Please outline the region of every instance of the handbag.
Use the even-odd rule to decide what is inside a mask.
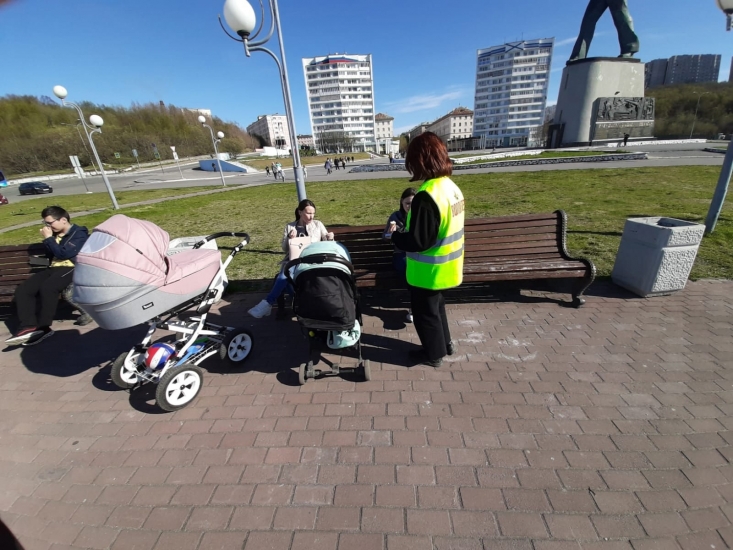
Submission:
[[[299,258],[303,249],[307,247],[311,242],[311,238],[306,236],[301,237],[291,238],[288,240],[289,252],[289,259],[292,260]]]

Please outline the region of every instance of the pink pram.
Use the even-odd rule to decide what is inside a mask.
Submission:
[[[226,268],[234,257],[249,241],[248,234],[227,232],[211,235],[196,243],[192,249],[169,254],[169,234],[153,223],[116,214],[97,227],[78,254],[74,277],[74,299],[102,328],[116,330],[147,323],[151,326],[143,341],[118,357],[112,367],[111,377],[117,386],[128,389],[147,382],[157,383],[156,400],[161,408],[171,411],[184,407],[194,399],[202,387],[203,372],[198,366],[203,360],[216,353],[234,363],[243,362],[250,354],[253,344],[252,334],[245,329],[215,325],[205,321],[210,307],[220,300],[227,284]],[[170,354],[161,362],[152,365],[146,355],[157,327],[180,334]],[[200,248],[220,237],[243,237],[223,263],[218,248]],[[172,320],[181,313],[194,307],[196,315],[182,320]]]

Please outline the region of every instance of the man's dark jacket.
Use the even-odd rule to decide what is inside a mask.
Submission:
[[[89,233],[87,227],[72,224],[69,230],[64,236],[58,244],[54,235],[43,240],[46,250],[46,256],[51,260],[55,259],[60,260],[70,260],[75,263],[77,255],[89,237]]]

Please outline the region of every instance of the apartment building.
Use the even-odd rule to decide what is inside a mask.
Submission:
[[[297,138],[298,144],[300,148],[306,147],[310,149],[314,148],[314,140],[312,135],[298,135]]]
[[[477,58],[473,129],[473,136],[480,138],[485,147],[526,145],[532,128],[543,124],[550,74],[550,68],[554,47],[554,37],[514,42],[477,50]]]
[[[430,124],[429,122],[423,122],[410,129],[407,133],[408,140],[411,141],[417,136],[427,131]]]
[[[388,115],[382,113],[378,113],[375,117],[375,130],[377,139],[383,139],[392,138],[394,133],[393,126],[394,118]]]
[[[474,115],[473,111],[464,107],[458,107],[445,115],[437,119],[428,126],[426,130],[436,134],[445,143],[450,147],[451,143],[457,140],[461,140],[472,137],[473,131],[473,119]]]
[[[651,88],[656,86],[691,83],[717,82],[719,78],[721,61],[721,55],[715,54],[704,54],[700,55],[683,55],[673,56],[668,59],[657,59],[647,63],[645,67],[645,88]]]
[[[257,120],[246,128],[247,133],[251,136],[258,136],[264,140],[264,145],[290,150],[291,145],[286,115],[273,114],[275,115],[264,115],[258,116]]]
[[[317,149],[328,152],[357,151],[376,151],[376,137],[372,54],[362,55],[335,54],[327,56],[307,58],[302,59],[312,133]]]

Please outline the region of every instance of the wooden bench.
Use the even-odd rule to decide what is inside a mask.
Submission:
[[[529,290],[541,290],[571,294],[573,306],[578,307],[585,302],[582,295],[595,278],[595,267],[589,259],[570,257],[566,249],[566,237],[567,219],[564,211],[559,210],[552,213],[469,219],[465,223],[465,244],[464,283],[487,283]],[[404,287],[403,282],[392,266],[393,246],[382,238],[385,225],[331,228],[337,241],[343,243],[349,250],[355,270],[356,281],[359,288],[389,289]]]
[[[45,256],[46,250],[42,243],[29,244],[10,246],[0,246],[0,317],[7,318],[11,312],[10,305],[13,299],[16,288],[35,273],[48,268],[43,265],[30,265],[31,257]],[[60,299],[69,303],[73,309],[74,308],[83,313],[79,307],[71,302],[71,292],[73,288],[71,284],[60,294]]]
[[[11,302],[16,288],[33,274],[46,268],[42,266],[31,266],[29,262],[31,257],[45,255],[45,246],[41,243],[28,244],[0,247],[0,303]]]

